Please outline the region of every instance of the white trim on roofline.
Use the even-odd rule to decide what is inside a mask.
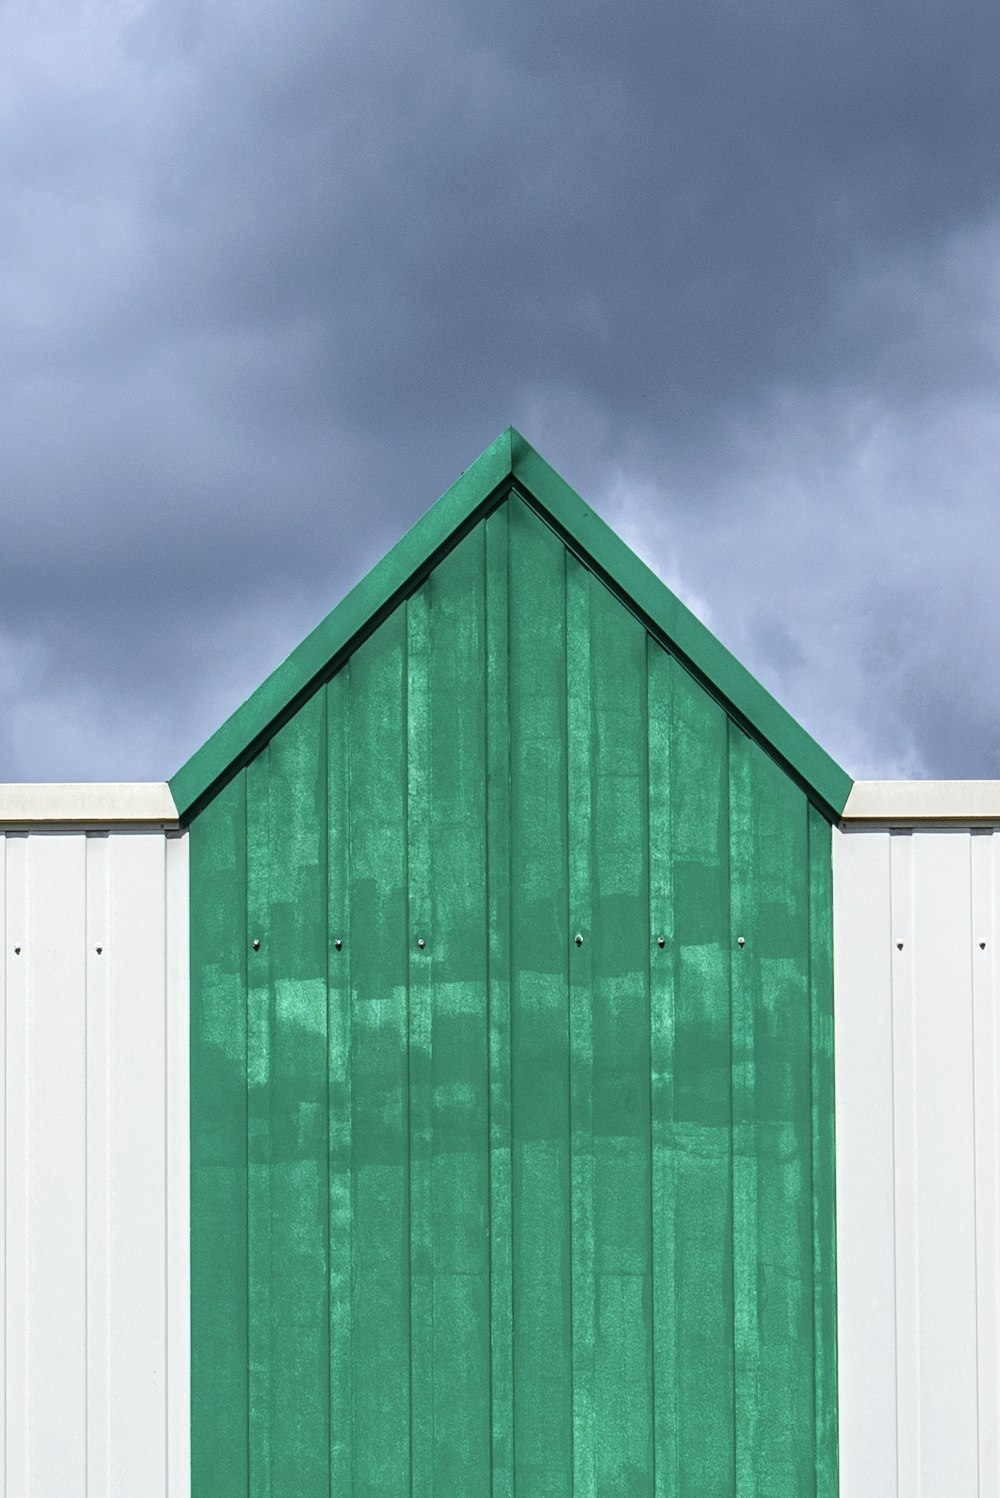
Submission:
[[[842,822],[912,823],[926,821],[947,821],[964,822],[977,821],[1000,822],[1000,780],[887,780],[883,781],[855,781],[842,816]]]
[[[0,783],[0,825],[77,824],[97,827],[124,824],[152,824],[175,827],[178,823],[178,812],[168,784],[164,782],[134,783]]]

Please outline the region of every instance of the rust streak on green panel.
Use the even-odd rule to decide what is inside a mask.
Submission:
[[[247,1199],[248,1185],[246,1068],[247,1046],[246,969],[246,789],[243,775],[232,781],[201,817],[190,847],[191,943],[191,1209],[192,1399],[191,1450],[193,1492],[200,1498],[246,1498],[249,1488],[248,1420],[249,1416],[247,1313]]]

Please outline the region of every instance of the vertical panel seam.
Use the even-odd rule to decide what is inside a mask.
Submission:
[[[590,593],[591,576],[564,548],[565,727],[567,915],[563,943],[570,956],[567,967],[567,1072],[569,1172],[570,1436],[570,1467],[575,1485],[586,1485],[581,1497],[594,1489],[594,1298],[595,1294],[594,1231],[594,1174],[596,1166],[593,1115],[594,1068],[593,1063],[594,990],[592,964],[588,955],[596,938],[593,908],[594,842],[594,742],[596,734]],[[584,1152],[585,1200],[580,1200],[581,1168],[576,1151],[580,1129],[577,1093],[581,1019],[585,1025],[589,1138]],[[581,1315],[588,1335],[587,1400],[581,1411],[578,1340]],[[581,1473],[578,1429],[583,1424],[588,1436],[587,1469]],[[591,1238],[583,1266],[578,1238],[582,1219]],[[577,1276],[589,1281],[587,1306],[580,1305]],[[574,925],[584,939],[584,948],[572,945]],[[573,600],[578,594],[578,610],[574,613]]]
[[[484,726],[484,765],[487,788],[483,801],[483,829],[486,948],[486,975],[484,1001],[486,1037],[486,1225],[487,1269],[487,1317],[489,1332],[489,1350],[487,1376],[487,1391],[490,1498],[494,1492],[495,1463],[493,1431],[494,1369],[493,1326],[494,1291],[493,1282],[493,1205],[494,1171],[492,1141],[493,1135],[492,1058],[492,944],[489,937],[491,898],[490,821],[491,798],[489,792],[491,757],[489,701],[489,581],[487,528],[485,523],[481,526],[482,535],[481,560],[483,580],[482,606],[483,662],[481,708]]]
[[[514,1385],[514,1354],[517,1318],[516,1282],[514,1268],[514,1211],[513,1207],[514,1155],[514,1020],[513,987],[514,915],[509,872],[506,887],[507,912],[508,1050],[509,1120],[510,1160],[508,1174],[511,1207],[509,1224],[511,1375],[511,1492],[517,1492],[517,1404]],[[512,867],[514,810],[512,781],[513,747],[511,700],[513,677],[513,632],[511,626],[513,551],[510,523],[510,512],[508,508],[505,533],[506,549],[506,662],[505,677],[507,697],[507,836],[508,872]]]
[[[356,1473],[356,1461],[354,1419],[354,1389],[353,1366],[355,1339],[353,1308],[353,1288],[355,1280],[354,1185],[354,1137],[353,1118],[354,1100],[353,1077],[354,1017],[353,944],[349,928],[346,998],[346,1041],[348,1048],[348,1063],[345,1067],[348,1089],[345,1101],[349,1143],[349,1217],[351,1232],[348,1273],[350,1318],[348,1351],[351,1362],[351,1434],[350,1447],[351,1481],[353,1486]],[[345,779],[345,828],[346,846],[345,869],[347,884],[345,895],[345,912],[350,923],[353,871],[353,693],[352,666],[349,660],[344,667],[348,674],[346,695],[348,720],[345,731],[346,774]]]
[[[816,937],[814,926],[814,881],[812,857],[812,825],[808,802],[804,805],[805,825],[805,859],[807,911],[806,976],[807,981],[810,1119],[809,1152],[810,1211],[812,1279],[812,1319],[813,1341],[812,1374],[812,1409],[814,1485],[818,1487],[819,1444],[818,1362],[820,1339],[818,1333],[818,1292],[821,1269],[817,1228],[816,1131],[817,1127],[816,1042],[814,1019],[814,944]]]
[[[244,1239],[246,1247],[246,1312],[245,1316],[247,1357],[245,1375],[247,1399],[246,1407],[247,1492],[249,1497],[253,1487],[252,1460],[253,1456],[251,1398],[251,1356],[252,1324],[251,1307],[252,1291],[251,1268],[250,1111],[251,1043],[248,942],[250,935],[249,904],[250,884],[249,861],[250,837],[250,799],[247,782],[247,770],[243,769],[240,777],[243,783],[243,842],[244,854],[242,914],[244,927],[241,943],[242,988],[246,1018],[244,1039],[245,1043],[244,1069],[245,1087],[245,1137],[247,1184],[245,1199]]]
[[[168,980],[170,968],[169,938],[170,899],[171,889],[167,838],[162,836],[159,844],[162,863],[163,896],[160,915],[161,945],[161,960],[164,989],[163,1019],[161,1035],[163,1050],[161,1075],[163,1087],[162,1141],[163,1197],[162,1240],[164,1275],[162,1291],[163,1359],[164,1378],[163,1399],[162,1450],[165,1487],[164,1498],[168,1498],[170,1487],[170,1433],[171,1347],[169,1318],[172,1257],[171,1246],[171,1225],[169,1209],[170,1183],[170,1094],[171,1078],[170,1055],[170,1009],[171,995]]]
[[[727,715],[725,738],[726,836],[726,853],[728,892],[728,960],[726,967],[728,978],[729,1018],[730,1154],[729,1169],[730,1219],[732,1240],[731,1263],[731,1288],[734,1323],[733,1331],[732,1386],[732,1447],[734,1480],[739,1482],[739,1444],[738,1419],[739,1391],[738,1362],[736,1354],[737,1273],[736,1208],[736,1089],[734,1032],[735,1010],[735,987],[733,965],[733,912],[734,886],[732,860],[732,722]]]
[[[646,908],[645,932],[646,942],[645,978],[647,1013],[648,1066],[647,1070],[648,1142],[649,1174],[647,1184],[649,1218],[648,1233],[650,1316],[649,1345],[651,1464],[652,1494],[657,1495],[658,1409],[656,1369],[657,1361],[656,1339],[658,1308],[656,1291],[655,1192],[654,1085],[652,932],[653,920],[652,859],[652,805],[650,793],[650,714],[649,709],[651,636],[647,630],[644,634],[643,665],[644,676],[642,702],[643,723],[640,738],[642,758],[642,791],[644,799],[644,857]],[[669,961],[674,961],[673,941]]]
[[[413,968],[410,904],[411,896],[410,871],[410,805],[409,782],[411,753],[410,738],[410,696],[409,683],[412,598],[407,598],[403,604],[404,626],[402,633],[402,716],[403,738],[402,794],[403,804],[403,914],[407,929],[404,933],[406,958],[405,1033],[406,1055],[406,1098],[405,1121],[406,1147],[406,1262],[408,1391],[408,1489],[413,1498],[413,1241],[412,1035],[412,1002]]]
[[[325,682],[320,690],[319,733],[319,758],[318,784],[322,787],[323,809],[323,831],[319,844],[322,872],[320,887],[322,902],[321,928],[324,934],[323,947],[323,977],[325,993],[325,1029],[323,1077],[324,1081],[325,1189],[325,1214],[324,1304],[326,1336],[325,1371],[326,1375],[327,1484],[328,1492],[332,1485],[332,1422],[333,1400],[331,1343],[332,1339],[332,1309],[331,1270],[332,1248],[331,1217],[331,1162],[332,1144],[329,1124],[331,1095],[330,1083],[331,999],[330,966],[331,941],[330,904],[330,856],[329,683]]]
[[[654,1094],[652,931],[653,922],[651,798],[649,790],[650,772],[650,722],[649,705],[650,673],[649,668],[650,636],[647,630],[644,637],[644,660],[643,725],[640,740],[643,757],[644,825],[645,834],[646,954],[645,966],[649,1052],[648,1065],[648,1122],[649,1175],[648,1182],[649,1226],[648,1238],[650,1311],[650,1377],[652,1462],[651,1473],[654,1498],[657,1492],[658,1417],[656,1367],[656,1336],[658,1305],[656,1293],[654,1214],[655,1210],[655,1189]]]
[[[8,1181],[8,1130],[7,1126],[8,1086],[8,1014],[7,949],[8,931],[7,914],[9,895],[7,868],[8,837],[4,832],[0,837],[0,858],[2,865],[0,884],[0,977],[2,981],[2,1056],[0,1076],[3,1144],[2,1174],[2,1198],[0,1202],[0,1250],[2,1254],[2,1302],[0,1306],[0,1360],[0,1484],[0,1489],[5,1495],[8,1490],[7,1320],[8,1291],[7,1254]]]
[[[490,1493],[497,1489],[497,1375],[503,1358],[503,1433],[507,1442],[505,1498],[511,1498],[514,1481],[513,1327],[513,1254],[512,1145],[513,1098],[511,977],[512,911],[510,892],[510,858],[512,819],[510,717],[511,635],[509,620],[511,577],[509,514],[502,509],[491,524],[500,541],[502,567],[490,567],[490,525],[484,525],[485,571],[484,604],[486,661],[485,682],[487,775],[489,788],[485,806],[486,832],[487,903],[490,935],[487,945],[487,1030],[489,1199],[488,1204],[489,1253],[490,1381]],[[494,1098],[498,1064],[506,1060],[506,1097],[497,1096],[505,1136],[496,1142],[502,1156],[506,1148],[506,1169],[500,1173],[501,1187],[494,1157]],[[495,1196],[500,1188],[506,1193],[506,1247],[498,1254]],[[506,994],[506,1034],[497,1035],[496,1004],[498,984],[500,995]],[[497,1333],[498,1302],[502,1292],[503,1339]],[[504,1270],[503,1292],[497,1285],[498,1261]],[[502,629],[502,661],[497,646],[497,634]],[[496,838],[506,857],[496,859]],[[497,795],[500,799],[500,817],[495,816]]]
[[[900,1376],[900,1330],[901,1326],[899,1272],[899,1139],[900,1078],[897,1067],[897,1007],[900,997],[896,963],[892,958],[891,946],[897,930],[897,923],[900,918],[898,881],[895,876],[897,860],[893,853],[893,834],[891,829],[886,835],[889,883],[890,951],[890,1025],[892,1080],[891,1090],[892,1100],[893,1145],[892,1154],[893,1214],[894,1341],[896,1405],[896,1455],[897,1481],[901,1465],[906,1468],[905,1455],[901,1445]],[[917,1478],[917,1491],[913,1498],[919,1498],[920,1455],[918,1443],[914,1456]],[[912,883],[909,884],[906,906],[912,921]],[[918,1245],[914,1242],[913,1251],[916,1256]]]
[[[570,1457],[570,1483],[574,1484],[576,1468],[576,1370],[574,1327],[576,1310],[574,1287],[576,1264],[574,1236],[574,1171],[572,1094],[573,1076],[572,1022],[573,1018],[573,973],[571,957],[567,967],[567,987],[566,1000],[568,1064],[567,1069],[567,1124],[569,1167],[567,1172],[568,1208],[569,1321]],[[566,643],[562,726],[565,746],[566,814],[566,847],[567,867],[564,941],[567,951],[571,937],[573,888],[571,842],[570,836],[572,759],[569,742],[570,663],[572,652],[569,629],[569,551],[563,546],[563,630]]]
[[[485,1000],[486,1048],[486,1152],[487,1174],[486,1214],[487,1246],[487,1310],[489,1333],[487,1388],[490,1495],[494,1495],[496,1474],[494,1365],[497,1353],[494,1343],[495,1264],[493,1199],[495,1187],[495,1172],[493,1142],[494,1118],[493,1080],[494,956],[490,930],[494,892],[492,860],[491,813],[494,803],[489,791],[493,767],[493,754],[491,704],[491,627],[488,531],[485,522],[482,526],[482,563],[483,577],[482,618],[484,665],[481,708],[484,722],[484,754],[487,791],[483,803],[483,841],[485,866],[486,970]]]
[[[977,1110],[978,1098],[976,1056],[976,987],[974,973],[970,967],[969,981],[970,1017],[970,1049],[971,1111],[973,1150],[972,1187],[973,1211],[973,1287],[976,1400],[975,1415],[976,1445],[976,1496],[980,1495],[982,1478],[980,1455],[981,1445],[979,1388],[981,1380],[980,1353],[980,1293],[978,1253],[980,1210],[978,1173],[976,1167],[977,1145]],[[968,954],[974,952],[974,916],[975,912],[973,838],[970,832],[967,837],[968,851]]]
[[[350,815],[350,738],[352,734],[350,660],[326,686],[326,869],[328,873],[328,912],[332,912],[336,898],[340,931],[329,932],[326,950],[328,1043],[326,1058],[326,1091],[331,1099],[334,1019],[342,1052],[338,1059],[338,1106],[341,1110],[337,1142],[337,1223],[344,1240],[335,1240],[332,1180],[332,1105],[328,1103],[328,1271],[329,1428],[331,1432],[331,1461],[329,1465],[329,1491],[335,1492],[335,1476],[342,1471],[350,1492],[355,1482],[355,1441],[353,1437],[353,1346],[355,1339],[353,1311],[355,1183],[353,1179],[353,1099],[352,1076],[353,1036],[353,947],[350,926],[350,892],[352,888],[352,819]],[[332,799],[331,746],[337,742],[337,804]],[[337,1368],[337,1405],[343,1431],[334,1426],[334,1364]],[[338,1343],[334,1346],[334,1281],[337,1286]],[[340,956],[333,956],[328,939],[334,936],[341,941]],[[341,888],[332,886],[333,855]]]
[[[90,1050],[91,1008],[91,985],[89,979],[89,940],[91,933],[88,918],[90,909],[91,839],[85,836],[83,889],[85,942],[83,966],[84,1054],[83,1058],[84,1078],[83,1156],[84,1160],[83,1186],[84,1296],[83,1320],[84,1330],[84,1491],[88,1498],[91,1490],[91,1448],[90,1429],[91,1407],[90,1366],[91,1335],[90,1252],[90,1212],[91,1202],[90,1159],[91,1127],[90,1087],[91,1083]]]

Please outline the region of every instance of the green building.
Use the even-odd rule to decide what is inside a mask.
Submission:
[[[831,834],[851,781],[518,435],[508,430],[174,778],[170,788],[190,835],[192,1458],[194,1498],[447,1498],[833,1497],[837,1490]]]

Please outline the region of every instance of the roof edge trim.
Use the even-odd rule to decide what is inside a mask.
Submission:
[[[844,824],[861,823],[901,824],[923,822],[957,822],[986,821],[1000,823],[1000,780],[855,781],[841,817]]]
[[[338,656],[342,656],[404,597],[422,575],[492,506],[503,498],[511,473],[512,429],[507,428],[365,576],[171,778],[170,787],[183,820],[193,816],[314,689]]]
[[[773,750],[836,819],[843,811],[853,780],[645,563],[636,555],[608,524],[602,520],[521,436],[514,432],[513,471],[528,492],[555,521],[567,540],[581,549],[614,584],[617,591],[626,594],[725,703]]]
[[[158,826],[178,826],[178,810],[168,784],[164,782],[114,783],[27,783],[0,784],[0,826],[45,824],[103,826],[126,824],[154,824]]]
[[[831,819],[840,818],[853,781],[796,721],[516,431],[509,427],[462,475],[171,779],[170,786],[182,821],[194,817],[376,625],[402,601],[444,555],[515,486],[586,563],[649,620],[684,661],[796,777]]]

